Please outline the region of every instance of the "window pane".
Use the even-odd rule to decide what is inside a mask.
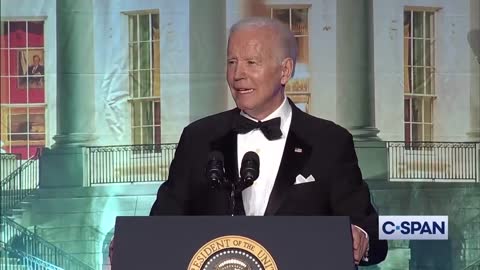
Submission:
[[[32,21],[28,22],[28,46],[31,47],[43,47],[44,45],[44,22],[42,21]]]
[[[8,74],[8,50],[4,49],[1,49],[0,52],[0,75],[3,76],[7,76]]]
[[[426,141],[433,141],[433,126],[428,124],[426,125],[424,125],[424,138],[422,138]]]
[[[413,122],[422,122],[422,102],[422,98],[413,98],[412,103],[412,110]]]
[[[141,128],[139,127],[131,129],[133,130],[133,143],[136,144],[142,144],[142,141]]]
[[[425,70],[426,74],[426,78],[425,82],[426,88],[426,94],[433,94],[435,93],[434,89],[435,85],[435,78],[434,69],[430,68],[426,68]]]
[[[151,95],[151,82],[150,78],[151,72],[150,70],[145,70],[147,71],[140,71],[140,97],[150,97]]]
[[[8,48],[8,22],[0,22],[0,48]]]
[[[7,78],[2,77],[1,79],[0,77],[0,103],[10,103],[10,98],[9,83],[9,79]]]
[[[425,32],[426,30],[425,37],[428,38],[434,38],[434,13],[432,12],[426,12],[425,15]]]
[[[420,124],[412,124],[412,137],[413,141],[423,141],[423,136],[422,125]]]
[[[296,39],[298,47],[298,55],[297,62],[300,63],[308,64],[309,54],[308,40],[308,36],[304,36],[306,37],[296,37]]]
[[[424,122],[427,123],[432,123],[432,118],[433,110],[432,112],[433,106],[433,99],[431,98],[425,98],[424,101]]]
[[[134,97],[138,97],[139,95],[139,86],[138,73],[140,73],[136,71],[134,72],[129,72],[129,84],[130,96]]]
[[[131,15],[133,16],[129,16],[129,41],[131,42],[138,41],[137,30],[137,15]]]
[[[143,144],[153,144],[153,127],[146,127],[144,128],[143,129]]]
[[[10,133],[10,108],[2,106],[0,108],[0,132],[2,135],[1,140],[6,141],[6,140],[2,139],[7,135],[5,134]]]
[[[14,104],[23,103],[28,103],[27,90],[27,77],[19,77],[17,78],[14,77],[10,78],[10,103]]]
[[[290,26],[290,20],[289,13],[289,9],[272,9],[272,17],[282,22],[288,26],[289,28]]]
[[[155,130],[155,139],[154,143],[157,144],[161,144],[161,130],[160,126],[156,126],[154,130]]]
[[[404,102],[404,120],[405,122],[409,122],[411,121],[410,110],[411,112],[410,107],[410,101],[412,100],[408,99],[405,99]]]
[[[23,50],[10,50],[10,69],[11,75],[24,76],[28,75],[28,63],[31,62],[28,58],[28,55],[26,50],[22,49]]]
[[[413,39],[404,39],[404,47],[405,45],[404,52],[404,58],[405,56],[404,62],[407,66],[411,66],[412,64],[412,49]]]
[[[152,72],[153,80],[153,96],[159,97],[160,95],[160,55],[159,42],[153,42],[152,47],[152,54],[153,60],[152,58],[153,65],[152,63],[153,68]]]
[[[141,103],[139,102],[132,102],[132,118],[133,126],[136,127],[140,126],[141,120]]]
[[[413,12],[413,31],[414,37],[424,37],[423,28],[423,12]]]
[[[434,48],[435,42],[432,40],[426,40],[425,43],[425,66],[434,66],[435,62],[434,55]]]
[[[154,104],[154,125],[158,126],[159,124],[160,126],[161,118],[161,110],[160,103],[159,101],[155,101]]]
[[[404,11],[404,37],[412,37],[411,22],[411,11]]]
[[[160,97],[160,74],[159,70],[154,70],[152,71],[153,77],[153,96],[156,97]]]
[[[424,68],[414,68],[413,81],[414,79],[414,87],[413,92],[417,94],[423,94],[424,92],[424,80],[425,82],[424,73]]]
[[[152,21],[151,19],[152,30],[151,37],[152,35],[152,40],[158,40],[160,39],[159,30],[159,15],[157,14],[152,14],[151,17]]]
[[[26,22],[22,21],[24,22],[10,22],[10,47],[13,48],[25,48],[27,44],[26,41]]]
[[[154,125],[153,120],[152,102],[148,101],[144,101],[146,102],[142,102],[142,126],[150,125]]]
[[[404,133],[405,137],[405,141],[411,141],[411,124],[409,123],[405,123],[404,127],[405,129],[404,128],[405,135]]]
[[[411,72],[412,68],[408,67],[405,67],[404,70],[404,93],[411,93],[412,91],[412,76]]]
[[[292,9],[292,32],[296,35],[304,35],[308,34],[308,10],[309,9],[306,8],[302,9]]]
[[[44,144],[45,136],[45,121],[44,108],[31,108],[30,111],[30,116],[29,120],[30,122],[29,139],[31,140],[38,141],[37,144]]]
[[[149,36],[150,30],[149,15],[147,14],[145,15],[140,15],[139,18],[139,22],[140,28],[139,26],[140,36],[140,40],[138,41],[149,41],[150,39],[150,34]]]
[[[151,68],[150,63],[150,57],[151,59],[150,50],[150,42],[141,42],[140,45],[140,69],[147,69]]]
[[[138,68],[138,43],[132,43],[130,44],[129,45],[129,69],[132,70],[137,70]]]
[[[414,39],[413,42],[414,49],[413,50],[414,54],[413,65],[416,66],[423,66],[424,64],[424,40],[422,39]]]
[[[28,125],[28,121],[27,108],[13,108],[11,109],[12,115],[11,114],[12,127],[11,132],[14,133],[26,133],[29,129]]]

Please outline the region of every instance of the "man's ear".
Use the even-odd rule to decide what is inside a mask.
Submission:
[[[281,83],[282,85],[286,85],[291,78],[292,76],[294,64],[293,63],[293,59],[288,57],[283,60],[281,64],[282,71],[281,76]]]

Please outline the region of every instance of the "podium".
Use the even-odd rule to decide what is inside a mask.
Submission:
[[[311,270],[322,269],[349,270],[356,269],[353,258],[351,229],[348,217],[296,216],[262,216],[258,217],[246,216],[155,216],[153,217],[117,217],[115,229],[115,238],[112,270],[140,269],[145,270],[223,270],[242,269],[249,270]]]

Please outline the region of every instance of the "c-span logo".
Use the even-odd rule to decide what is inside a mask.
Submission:
[[[379,239],[386,240],[444,240],[448,239],[448,216],[379,216]]]
[[[189,263],[188,270],[278,270],[278,269],[272,257],[267,250],[254,240],[240,236],[223,236],[210,241],[200,248]]]

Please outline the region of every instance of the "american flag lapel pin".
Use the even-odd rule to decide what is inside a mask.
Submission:
[[[298,147],[295,147],[294,150],[295,153],[302,153],[303,151],[303,149]]]

